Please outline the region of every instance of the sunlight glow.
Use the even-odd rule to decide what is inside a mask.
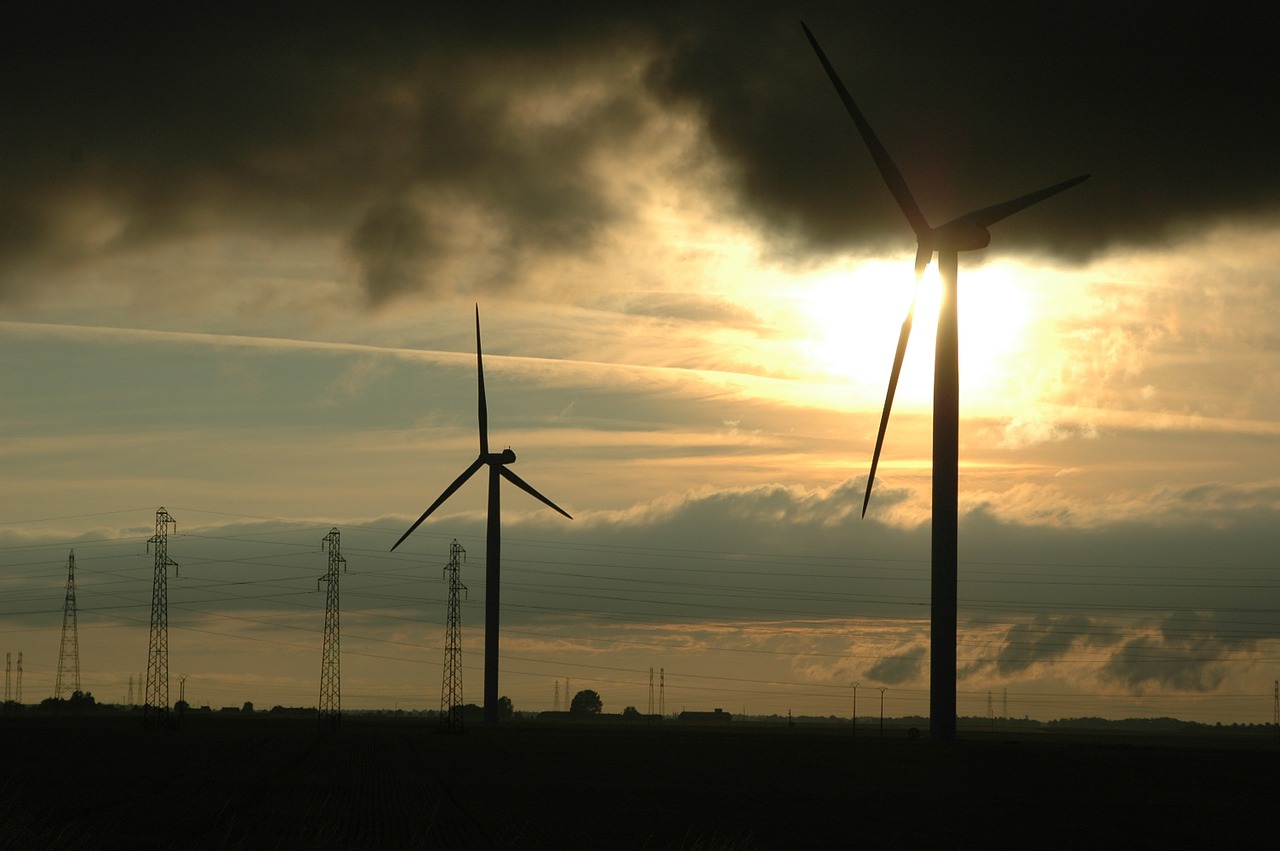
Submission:
[[[808,332],[800,344],[801,353],[813,372],[854,386],[846,389],[873,406],[882,404],[901,325],[911,304],[913,282],[910,259],[865,261],[851,270],[815,278],[796,299]],[[960,270],[960,352],[963,404],[971,412],[974,405],[1000,407],[1027,394],[1031,388],[1017,387],[1016,376],[1025,374],[1017,362],[1031,351],[1036,298],[1031,283],[1017,265],[990,265]],[[932,405],[933,361],[938,312],[942,289],[935,262],[930,264],[921,280],[912,332],[900,379],[894,408],[926,409]]]

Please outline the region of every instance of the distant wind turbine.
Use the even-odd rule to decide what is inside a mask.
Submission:
[[[470,478],[486,464],[489,468],[486,567],[484,721],[486,726],[495,726],[497,722],[498,690],[500,588],[500,477],[506,479],[567,518],[572,519],[570,515],[531,486],[507,467],[517,459],[510,447],[497,454],[489,451],[487,410],[482,357],[478,304],[476,310],[476,344],[477,356],[479,455],[465,471],[455,479],[409,528],[392,547],[393,552],[430,515]]]
[[[881,144],[807,26],[802,22],[803,30],[858,129],[888,187],[916,234],[918,245],[915,261],[916,293],[924,271],[936,251],[943,290],[936,333],[933,430],[931,657],[930,737],[936,741],[954,741],[956,716],[956,665],[959,387],[957,304],[958,252],[984,248],[991,242],[988,226],[1084,181],[1090,175],[1082,175],[999,204],[971,212],[935,228],[928,224],[895,163]],[[913,320],[915,296],[901,327],[864,498],[863,512],[865,516]]]

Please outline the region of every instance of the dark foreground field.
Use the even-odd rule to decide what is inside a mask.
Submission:
[[[0,719],[0,847],[9,848],[672,848],[705,849],[825,848],[1276,847],[1277,750],[1273,742],[1170,742],[1072,739],[1038,734],[973,737],[949,747],[832,729],[691,730],[674,727],[549,728],[532,723],[452,736],[438,734],[422,720],[347,717],[338,736],[318,737],[314,722],[279,718],[189,718],[181,730],[144,730],[133,718],[54,719],[28,717]]]

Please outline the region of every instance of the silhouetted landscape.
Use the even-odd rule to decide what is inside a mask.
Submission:
[[[277,712],[189,714],[177,730],[144,730],[135,713],[61,717],[31,712],[3,719],[5,750],[0,845],[7,848],[273,848],[316,847],[576,848],[1087,847],[1262,847],[1271,835],[1277,746],[1273,731],[1261,726],[1231,733],[1209,726],[1193,732],[1095,732],[1046,726],[961,727],[961,740],[943,748],[907,736],[906,720],[887,725],[882,739],[875,724],[861,721],[855,736],[845,724],[735,724],[704,728],[677,724],[552,724],[523,720],[455,735],[438,733],[433,719],[370,714],[343,717],[340,730],[320,734],[314,717]]]

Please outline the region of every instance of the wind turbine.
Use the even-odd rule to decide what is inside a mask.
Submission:
[[[1082,175],[999,204],[973,211],[935,228],[928,224],[899,170],[846,89],[809,28],[802,22],[805,34],[858,129],[888,187],[916,235],[918,245],[915,261],[917,294],[921,276],[936,251],[943,290],[936,334],[934,386],[931,574],[931,682],[930,715],[931,739],[948,742],[955,739],[956,695],[958,467],[959,381],[957,303],[958,252],[984,248],[991,242],[988,226],[1084,181],[1090,175]],[[901,327],[864,498],[863,512],[865,516],[913,320],[915,296]]]
[[[570,515],[508,468],[517,458],[510,447],[499,453],[490,452],[488,438],[488,420],[482,357],[478,304],[476,310],[476,343],[477,357],[479,456],[444,491],[409,528],[392,547],[393,552],[430,515],[482,467],[489,466],[486,566],[484,724],[491,727],[497,724],[498,691],[500,587],[500,478],[506,479],[567,518],[572,519]]]

